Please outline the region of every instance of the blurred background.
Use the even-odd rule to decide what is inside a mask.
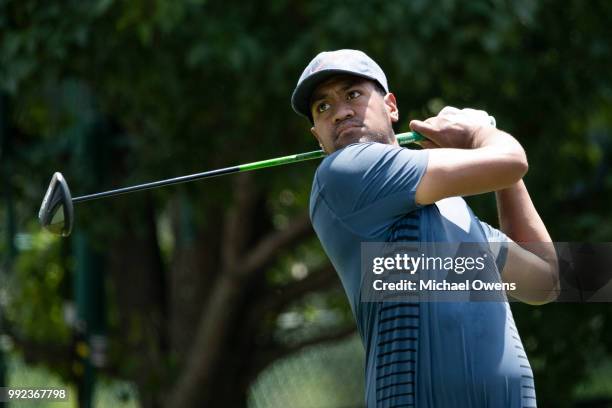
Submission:
[[[291,111],[289,97],[306,63],[321,50],[361,48],[382,66],[398,99],[401,119],[396,131],[407,131],[408,120],[434,115],[445,105],[484,109],[496,117],[498,126],[516,136],[526,149],[531,166],[525,181],[554,241],[612,241],[612,74],[612,2],[572,0],[437,0],[333,2],[319,0],[240,2],[209,0],[66,0],[60,1],[0,0],[0,383],[16,387],[69,387],[71,407],[280,407],[335,408],[363,407],[363,350],[340,283],[314,235],[306,213],[315,161],[231,176],[76,205],[75,232],[64,240],[40,230],[35,216],[53,171],[63,172],[74,196],[319,148],[306,121]],[[533,368],[539,407],[612,407],[612,304],[552,304],[536,307],[513,303],[512,308]],[[468,200],[480,218],[497,226],[494,195],[490,194]]]

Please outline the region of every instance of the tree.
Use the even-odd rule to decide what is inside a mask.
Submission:
[[[597,168],[609,162],[609,80],[610,52],[604,40],[610,36],[608,3],[571,1],[563,6],[549,1],[501,3],[486,1],[393,2],[371,1],[352,6],[317,1],[301,2],[270,1],[263,5],[197,1],[66,2],[4,1],[0,55],[1,83],[10,100],[15,169],[9,181],[16,190],[20,230],[35,231],[27,222],[35,212],[48,176],[55,170],[63,170],[75,192],[89,192],[316,148],[304,121],[290,111],[289,96],[305,64],[320,50],[347,47],[363,49],[382,65],[398,98],[404,130],[408,119],[433,114],[444,104],[468,105],[487,109],[526,146],[533,166],[526,181],[554,236],[572,240],[588,238],[590,226],[610,221],[605,205],[592,201],[571,224],[561,222],[577,212],[573,203],[596,194],[609,198],[611,184],[597,179]],[[108,374],[135,380],[144,406],[244,406],[249,383],[271,362],[305,346],[355,332],[336,277],[317,244],[307,217],[307,200],[314,163],[127,196],[77,207],[76,225],[103,257],[110,291]],[[603,340],[611,328],[609,312],[595,306],[588,313],[600,322],[597,328],[582,321],[577,311],[569,319],[562,304],[536,310],[516,308],[532,360],[546,363],[534,364],[540,396],[559,407],[576,382],[570,375],[588,369],[588,352],[576,352],[559,360],[558,354],[588,337],[607,356]],[[71,295],[69,290],[57,291],[71,277],[71,243],[54,241],[24,252],[16,275],[23,281],[48,273],[50,261],[60,265],[59,282],[40,286],[52,305]],[[324,304],[338,316],[331,328],[309,323],[294,330],[279,325],[279,316],[290,307],[308,316],[310,292],[325,291]],[[66,344],[68,331],[43,332],[38,339],[31,324],[19,318],[25,306],[17,301],[11,309],[13,332],[28,353],[34,340]],[[495,217],[492,199],[485,197],[471,201],[482,217]],[[580,336],[554,337],[566,327],[581,327]],[[70,368],[42,353],[51,364],[70,378]],[[608,239],[610,231],[600,230],[600,240]],[[605,134],[603,141],[594,136],[597,131]],[[547,167],[537,161],[546,157]]]

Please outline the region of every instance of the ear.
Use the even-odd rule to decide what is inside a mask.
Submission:
[[[396,99],[393,93],[388,93],[384,96],[384,100],[385,106],[390,117],[392,122],[397,122],[399,119],[399,112]]]
[[[319,144],[319,145],[325,152],[325,148],[314,126],[313,125],[310,130],[313,135],[317,140]]]
[[[321,142],[321,138],[320,138],[318,133],[317,132],[317,128],[316,130],[314,126],[310,128],[310,132],[317,140],[318,143],[319,141],[319,147],[320,145],[322,149],[323,147],[323,142]]]

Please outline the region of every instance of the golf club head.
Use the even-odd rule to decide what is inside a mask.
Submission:
[[[72,198],[67,184],[61,173],[56,172],[53,176],[43,200],[39,212],[39,220],[42,227],[53,233],[66,237],[70,235],[73,223],[73,207]]]

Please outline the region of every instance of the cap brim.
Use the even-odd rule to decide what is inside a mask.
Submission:
[[[292,95],[291,101],[292,107],[296,113],[306,117],[312,122],[312,118],[310,108],[310,99],[313,92],[319,84],[334,76],[344,74],[365,78],[379,83],[377,79],[366,75],[355,73],[355,71],[335,69],[323,69],[311,75],[302,81],[295,89]]]

